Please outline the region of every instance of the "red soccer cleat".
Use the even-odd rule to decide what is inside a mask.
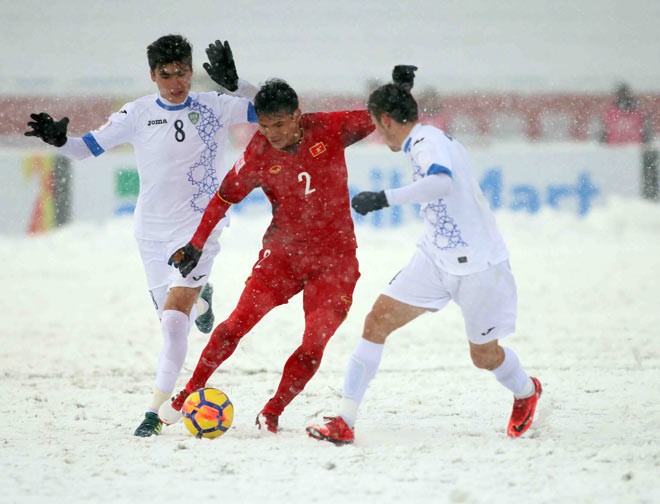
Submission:
[[[540,382],[537,378],[531,377],[535,387],[535,393],[529,397],[521,399],[515,399],[511,416],[506,433],[511,437],[518,437],[528,430],[532,423],[538,401],[542,393],[542,387]]]
[[[178,393],[178,395],[173,398],[171,404],[172,409],[177,410],[175,411],[180,411],[186,399],[186,398],[191,394],[184,389]]]
[[[342,417],[338,416],[336,417],[324,417],[324,419],[328,421],[322,425],[316,424],[308,426],[306,430],[309,436],[316,439],[328,441],[337,445],[350,444],[354,442],[354,432],[352,428],[348,426]]]
[[[258,415],[256,419],[255,424],[261,431],[262,425],[270,432],[276,434],[278,431],[278,424],[279,416],[271,413],[266,412],[262,410]]]

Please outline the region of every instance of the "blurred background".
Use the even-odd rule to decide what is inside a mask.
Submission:
[[[538,165],[552,167],[558,151],[582,152],[580,172],[560,181],[519,180],[519,187],[551,183],[571,190],[580,174],[609,158],[617,160],[611,170],[614,174],[626,173],[623,193],[657,197],[655,139],[660,131],[660,3],[642,0],[524,1],[493,2],[418,0],[409,2],[336,0],[332,1],[255,0],[231,4],[209,0],[114,2],[68,0],[0,2],[4,26],[0,33],[4,54],[0,61],[0,147],[6,152],[43,150],[36,139],[23,137],[30,112],[47,111],[57,118],[69,116],[71,135],[80,135],[103,124],[108,115],[127,101],[155,92],[146,60],[146,45],[168,32],[184,34],[194,45],[195,90],[214,89],[201,65],[206,60],[205,47],[215,39],[230,40],[240,76],[256,84],[272,76],[286,78],[299,92],[304,111],[363,107],[370,90],[390,78],[392,66],[403,63],[418,65],[415,93],[422,109],[423,120],[441,127],[467,145],[481,162],[475,168],[483,178],[496,163],[505,184],[515,178],[515,152],[530,149],[545,159]],[[107,182],[114,185],[110,211],[130,211],[138,182],[127,158],[121,158],[120,168],[96,167],[97,172],[111,170]],[[28,217],[8,212],[8,198],[17,206],[25,203],[16,193],[17,179],[5,176],[0,230],[24,230]],[[538,202],[513,197],[499,206],[533,210],[553,199],[541,187]],[[35,185],[53,183],[24,175],[55,169],[32,164],[27,168],[21,159],[22,180]],[[240,151],[254,130],[248,127],[233,131],[232,147]],[[73,195],[68,214],[89,215],[85,202]],[[592,173],[589,180],[601,198],[605,186],[617,186],[616,181],[598,182]],[[498,156],[492,149],[511,147],[511,155]],[[363,144],[379,144],[375,134]],[[34,198],[34,188],[27,188],[25,198]],[[598,151],[596,157],[587,156],[584,149]],[[632,152],[624,162],[620,150]],[[500,192],[515,194],[515,187]],[[13,226],[6,222],[23,219]]]

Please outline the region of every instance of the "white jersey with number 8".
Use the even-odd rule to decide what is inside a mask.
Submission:
[[[129,143],[133,146],[140,180],[140,189],[135,212],[135,234],[137,238],[157,241],[186,240],[193,234],[208,203],[228,169],[225,165],[224,154],[228,139],[228,127],[235,124],[257,121],[253,106],[248,99],[210,92],[191,92],[184,103],[177,105],[167,104],[157,94],[146,96],[125,105],[117,112],[112,114],[104,126],[83,136],[82,139],[95,157],[120,144]]]

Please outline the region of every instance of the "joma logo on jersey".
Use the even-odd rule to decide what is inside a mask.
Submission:
[[[165,119],[158,119],[154,120],[149,120],[147,126],[158,125],[163,124],[167,124],[167,120]]]
[[[313,157],[316,157],[323,153],[327,150],[325,145],[323,142],[319,142],[309,148],[309,150]]]

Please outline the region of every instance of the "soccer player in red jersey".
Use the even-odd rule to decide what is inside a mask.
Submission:
[[[370,134],[374,129],[367,110],[302,114],[295,91],[283,80],[271,79],[261,87],[254,100],[259,129],[224,180],[203,214],[201,222],[189,243],[174,253],[169,261],[185,276],[196,266],[206,241],[215,226],[231,206],[241,201],[254,189],[261,188],[272,204],[273,218],[263,237],[263,246],[236,307],[226,320],[215,328],[187,385],[170,403],[165,403],[158,414],[166,424],[176,421],[185,398],[194,390],[204,387],[212,373],[234,352],[241,338],[271,310],[302,291],[305,326],[301,344],[286,361],[278,388],[257,417],[256,425],[275,433],[283,410],[302,390],[318,369],[327,343],[348,314],[355,285],[360,275],[356,252],[357,246],[351,214],[344,149]]]

